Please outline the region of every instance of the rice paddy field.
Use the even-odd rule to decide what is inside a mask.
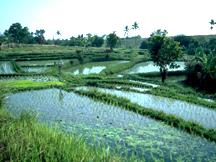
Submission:
[[[158,69],[149,58],[148,54],[139,54],[139,51],[118,49],[107,58],[103,48],[96,48],[82,49],[83,53],[82,60],[77,56],[75,48],[52,46],[42,47],[29,47],[2,51],[0,66],[0,107],[0,161],[160,161],[171,162],[175,161],[210,162],[216,161],[216,100],[214,94],[205,94],[183,84],[185,63],[181,61],[177,62],[179,69],[171,69],[165,84],[161,83]]]

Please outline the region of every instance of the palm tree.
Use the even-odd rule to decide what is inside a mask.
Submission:
[[[138,29],[139,29],[138,23],[137,22],[133,22],[135,23],[132,25],[132,30],[134,30],[134,31]],[[136,46],[137,42],[137,38],[135,38],[135,42],[134,42]]]
[[[134,22],[133,26],[132,24],[132,29],[135,30],[137,30],[139,27],[137,22]]]
[[[58,36],[61,35],[60,31],[58,29],[56,33]]]
[[[211,26],[210,29],[212,30],[214,25],[216,24],[216,23],[212,18],[210,22],[209,22]]]
[[[61,36],[61,33],[58,29],[56,33],[58,36],[58,37]]]
[[[126,40],[124,42],[126,48],[127,44],[126,46],[127,42],[127,39],[129,34],[129,30],[130,30],[128,26],[127,24],[124,29],[124,34],[125,38],[122,38]]]
[[[129,33],[129,27],[127,26],[125,26],[124,33],[125,31],[124,36],[128,37]]]

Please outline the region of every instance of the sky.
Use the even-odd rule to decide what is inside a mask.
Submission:
[[[45,29],[45,36],[50,39],[58,37],[66,39],[81,34],[86,34],[88,33],[100,35],[108,34],[115,31],[118,36],[123,37],[124,35],[124,29],[127,24],[130,29],[135,20],[139,26],[139,30],[130,30],[129,36],[139,35],[143,37],[149,37],[150,34],[158,29],[165,29],[168,31],[168,35],[172,36],[181,34],[188,35],[197,35],[216,34],[216,29],[210,30],[210,26],[209,21],[212,19],[216,20],[216,0],[0,0],[0,33],[2,33],[9,28],[11,24],[18,22],[24,27],[27,26],[31,32],[35,32],[36,29]],[[56,35],[57,30],[61,31],[61,36]]]

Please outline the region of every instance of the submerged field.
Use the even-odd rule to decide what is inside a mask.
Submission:
[[[62,161],[107,161],[216,161],[216,104],[215,95],[198,92],[183,84],[184,76],[184,62],[178,62],[180,66],[178,71],[173,70],[169,75],[165,84],[161,84],[159,70],[151,62],[148,53],[140,54],[135,50],[116,49],[116,53],[110,53],[108,57],[102,49],[91,48],[83,49],[82,58],[76,54],[76,49],[59,47],[40,47],[6,50],[2,52],[0,67],[0,84],[1,88],[0,97],[1,102],[0,117],[0,124],[2,128],[0,134],[0,148],[1,152],[0,161]],[[13,138],[21,139],[16,141],[10,142]],[[59,61],[63,62],[60,68],[58,65]]]

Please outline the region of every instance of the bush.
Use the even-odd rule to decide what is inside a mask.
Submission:
[[[200,53],[202,54],[197,54],[195,58],[187,63],[186,66],[186,82],[191,85],[207,91],[213,93],[215,93],[216,91],[216,86],[215,88],[216,82],[216,55],[212,53],[207,55],[204,53]]]

